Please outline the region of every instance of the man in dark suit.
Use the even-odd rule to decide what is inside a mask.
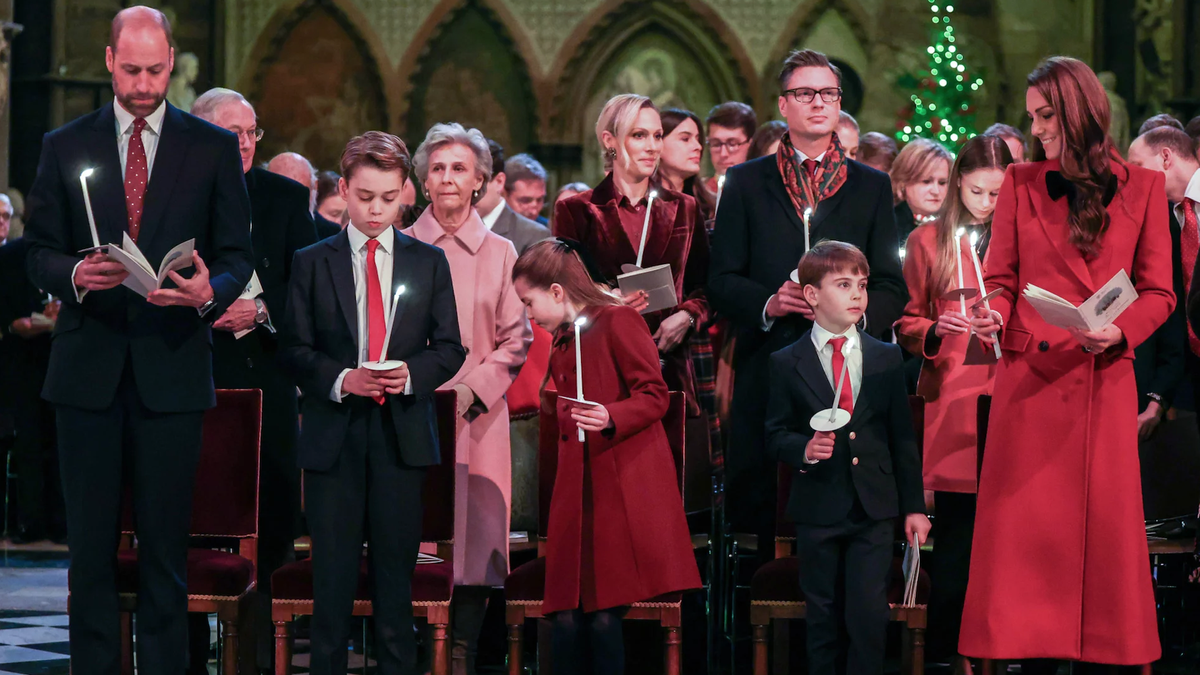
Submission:
[[[769,407],[766,426],[768,455],[772,462],[784,462],[793,473],[786,516],[796,524],[800,587],[806,600],[808,673],[817,675],[882,673],[889,610],[888,597],[896,519],[903,516],[907,541],[924,543],[930,528],[924,504],[920,454],[916,443],[902,364],[901,349],[861,333],[855,326],[868,306],[866,284],[869,266],[861,251],[843,242],[825,241],[815,246],[798,264],[799,286],[816,316],[811,328],[793,344],[770,355]],[[815,417],[827,423],[826,411],[835,404],[845,423],[834,429],[816,426]],[[848,638],[848,655],[844,669],[838,662],[843,624]]]
[[[0,245],[0,401],[0,405],[12,436],[11,466],[17,476],[14,484],[19,526],[13,540],[18,543],[26,543],[48,538],[59,540],[65,535],[65,521],[55,453],[53,408],[39,396],[49,363],[51,339],[58,303],[30,283],[25,267],[30,243],[24,237]]]
[[[310,668],[313,675],[345,675],[352,606],[359,577],[365,524],[372,570],[372,594],[377,638],[376,659],[383,675],[416,675],[416,657],[410,587],[421,537],[424,469],[440,462],[434,392],[457,372],[464,361],[449,265],[442,251],[400,233],[392,227],[400,205],[396,198],[409,171],[409,157],[402,140],[374,130],[350,141],[343,156],[341,191],[348,204],[351,224],[341,233],[296,253],[281,341],[280,359],[304,392],[303,425],[298,446],[299,465],[305,472],[305,513],[312,538],[314,599]],[[385,359],[399,363],[386,372],[365,367]]]
[[[531,154],[523,153],[509,158],[504,161],[503,171],[506,177],[504,188],[505,198],[511,208],[518,214],[548,228],[549,220],[542,213],[546,203],[548,175],[546,169]]]
[[[514,211],[505,199],[507,183],[505,156],[502,147],[494,141],[488,140],[489,148],[491,152],[493,176],[487,186],[486,193],[474,207],[487,227],[495,233],[511,241],[519,255],[534,244],[550,237],[551,233],[546,227]]]
[[[199,456],[203,411],[215,405],[209,325],[236,300],[251,278],[250,209],[234,135],[170,106],[164,99],[173,63],[169,22],[160,11],[135,6],[117,13],[106,55],[116,101],[45,136],[36,180],[29,195],[29,273],[34,284],[62,300],[43,397],[55,405],[71,559],[70,639],[73,668],[78,675],[120,672],[120,640],[115,565],[123,474],[130,480],[139,547],[137,662],[147,673],[182,674],[186,660],[186,560],[194,475]],[[190,278],[173,271],[166,288],[151,291],[145,298],[121,285],[128,274],[120,263],[99,251],[81,254],[94,244],[89,221],[93,213],[99,243],[118,243],[127,235],[153,265],[182,241],[196,240]],[[79,177],[87,168],[91,210],[87,209]]]
[[[859,246],[871,263],[870,304],[866,318],[866,333],[885,338],[903,309],[907,295],[901,272],[889,176],[845,157],[834,131],[840,117],[840,74],[823,54],[807,50],[790,54],[780,74],[779,108],[790,128],[777,153],[729,169],[716,219],[709,273],[708,297],[716,310],[731,321],[736,331],[735,388],[732,405],[731,444],[726,453],[727,516],[733,531],[758,533],[760,557],[770,558],[775,508],[775,465],[764,453],[763,433],[770,354],[796,341],[811,325],[812,312],[804,300],[801,287],[788,279],[806,248],[804,212],[811,209],[809,241],[814,244],[827,237]]]
[[[271,576],[293,553],[293,541],[300,531],[299,470],[296,463],[295,442],[300,429],[296,387],[277,365],[277,340],[275,322],[282,320],[294,252],[318,241],[309,209],[314,196],[305,186],[254,165],[258,133],[256,113],[248,101],[235,91],[215,87],[202,95],[194,102],[191,113],[237,135],[251,206],[251,239],[254,251],[255,273],[249,286],[214,324],[213,349],[214,384],[221,389],[261,389],[263,413],[260,458],[258,580],[256,602],[255,640],[246,640],[246,644],[258,643],[258,665],[270,668],[273,641],[269,593]],[[200,665],[197,651],[208,642],[207,617],[193,623],[193,665]]]

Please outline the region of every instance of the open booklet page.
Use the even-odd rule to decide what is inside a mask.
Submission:
[[[1068,301],[1052,293],[1028,283],[1022,295],[1047,323],[1064,329],[1072,327],[1090,331],[1099,330],[1109,325],[1138,298],[1138,294],[1125,270],[1121,269],[1099,290],[1077,307]]]
[[[122,264],[130,274],[122,284],[144,297],[154,290],[161,288],[169,273],[191,267],[195,240],[191,239],[176,246],[167,253],[156,271],[126,232],[121,246],[107,245],[106,250],[109,257]]]

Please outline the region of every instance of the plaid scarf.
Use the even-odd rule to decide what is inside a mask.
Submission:
[[[847,173],[846,157],[836,133],[832,134],[831,142],[812,179],[800,164],[789,134],[784,133],[777,152],[777,161],[785,187],[798,214],[802,220],[806,209],[811,208],[814,213],[820,201],[836,193],[846,181]]]

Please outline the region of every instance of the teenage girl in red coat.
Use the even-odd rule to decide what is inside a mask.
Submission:
[[[671,454],[661,421],[668,407],[668,392],[661,373],[658,351],[642,316],[599,288],[589,275],[572,242],[549,240],[535,245],[519,258],[513,270],[514,288],[527,309],[530,319],[554,335],[548,373],[558,391],[559,457],[548,525],[544,609],[553,619],[553,656],[556,673],[620,674],[625,670],[620,618],[628,604],[701,586]],[[574,321],[580,316],[588,319],[581,335],[584,398],[599,405],[583,406],[564,400],[563,396],[577,397]],[[579,442],[579,429],[585,432],[585,441]]]

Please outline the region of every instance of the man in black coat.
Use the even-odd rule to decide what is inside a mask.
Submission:
[[[137,6],[117,13],[106,55],[116,100],[44,136],[38,171],[28,201],[29,272],[33,283],[62,300],[43,396],[55,405],[71,559],[70,648],[76,675],[119,673],[121,652],[115,561],[123,475],[131,482],[139,552],[137,661],[143,671],[172,675],[183,673],[186,657],[187,551],[194,477],[200,451],[203,412],[214,405],[210,325],[236,301],[251,277],[250,207],[234,135],[170,106],[164,99],[173,62],[169,21],[159,11]],[[143,296],[121,285],[129,275],[122,264],[101,251],[86,252],[97,238],[101,244],[120,243],[128,236],[154,266],[176,245],[194,239],[193,271],[172,272],[166,285]],[[85,198],[80,176],[90,169],[86,182],[90,199]]]
[[[292,556],[294,539],[300,534],[300,477],[294,448],[300,427],[296,387],[278,366],[276,323],[282,321],[294,252],[317,241],[310,210],[312,195],[307,186],[253,165],[258,137],[256,114],[249,102],[234,90],[215,88],[201,95],[192,106],[192,114],[236,134],[251,205],[251,240],[254,251],[255,274],[246,290],[214,324],[213,347],[214,383],[220,389],[258,389],[262,391],[262,430],[260,451],[258,581],[254,640],[244,640],[249,644],[257,642],[259,667],[270,667],[273,639],[269,596],[271,575]],[[197,667],[208,652],[198,653],[208,639],[207,618],[202,621],[193,620],[192,661]]]
[[[788,120],[789,132],[779,152],[729,169],[716,218],[709,272],[708,296],[715,309],[730,320],[736,330],[735,373],[730,443],[726,453],[727,518],[733,531],[757,533],[760,557],[771,557],[775,508],[775,465],[764,453],[764,430],[770,354],[796,341],[812,325],[811,312],[798,285],[788,279],[805,250],[805,210],[811,209],[808,239],[812,245],[826,238],[852,243],[866,254],[871,268],[866,333],[885,340],[894,321],[901,315],[907,296],[900,265],[889,176],[845,157],[834,133],[840,110],[840,74],[823,54],[807,50],[790,55],[780,75],[780,113]],[[778,156],[786,157],[787,183]]]

